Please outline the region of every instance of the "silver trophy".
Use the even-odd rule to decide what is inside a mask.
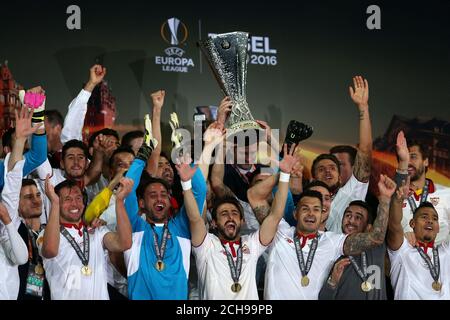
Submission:
[[[242,130],[251,129],[262,129],[255,121],[251,113],[246,99],[247,61],[248,32],[233,32],[231,33],[219,34],[211,36],[206,40],[199,42],[199,46],[206,57],[220,87],[225,95],[230,97],[233,104],[231,113],[226,124],[228,134],[232,134]]]

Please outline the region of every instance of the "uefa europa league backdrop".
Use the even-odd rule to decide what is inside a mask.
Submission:
[[[412,135],[428,139],[433,152],[433,177],[449,186],[450,169],[448,151],[450,140],[450,1],[294,1],[253,1],[249,2],[227,1],[170,1],[99,1],[79,2],[57,1],[11,1],[0,4],[1,27],[0,62],[6,60],[15,80],[26,88],[40,84],[47,90],[47,109],[57,108],[65,115],[67,106],[88,78],[88,69],[97,59],[107,67],[107,82],[116,100],[116,126],[126,128],[140,124],[143,117],[150,109],[149,93],[158,89],[167,90],[163,117],[167,119],[170,112],[176,111],[182,123],[191,125],[196,106],[219,105],[222,95],[209,67],[195,43],[200,39],[204,39],[211,33],[246,31],[250,32],[247,96],[250,108],[255,118],[267,121],[284,135],[289,120],[295,119],[313,126],[315,131],[304,147],[309,152],[309,158],[335,144],[356,144],[358,139],[358,113],[347,92],[353,75],[362,75],[368,79],[370,88],[370,107],[375,147],[381,151],[374,156],[392,165],[393,157],[384,157],[392,148],[393,139],[400,127]]]

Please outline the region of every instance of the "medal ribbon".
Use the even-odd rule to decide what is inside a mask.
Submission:
[[[61,234],[65,237],[73,248],[80,259],[83,265],[84,266],[88,266],[89,260],[89,235],[87,229],[87,227],[83,227],[83,251],[82,253],[81,249],[74,239],[70,234],[65,227],[61,226],[60,225],[60,230]]]
[[[30,262],[34,264],[37,264],[41,262],[41,258],[38,252],[38,248],[36,243],[37,235],[35,231],[31,228],[28,226],[26,226],[28,231],[29,238],[29,242],[28,249],[30,254],[29,257]]]
[[[430,273],[435,282],[439,280],[440,270],[440,264],[438,251],[437,247],[433,247],[433,256],[434,266],[430,258],[427,254],[425,254],[422,248],[418,247],[416,247],[416,248],[421,256],[425,261],[430,269]]]
[[[161,242],[161,246],[159,246],[158,240],[158,236],[155,230],[154,229],[154,225],[151,225],[153,233],[153,240],[156,256],[157,254],[157,260],[162,261],[163,261],[164,256],[165,254],[166,248],[169,232],[167,223],[164,224],[162,239]]]
[[[426,180],[426,182],[422,192],[419,205],[425,202],[427,199],[429,192],[429,180]],[[414,212],[417,208],[417,207],[414,196],[412,195],[411,194],[408,198],[408,202],[412,212]]]
[[[294,241],[296,249],[297,257],[300,269],[303,277],[307,275],[308,274],[312,264],[314,257],[318,244],[318,236],[312,240],[310,251],[309,251],[307,259],[306,266],[305,265],[302,249],[301,244],[300,246],[300,241],[297,235],[294,236]]]
[[[227,258],[228,263],[230,270],[231,276],[234,282],[234,283],[238,283],[241,272],[243,258],[242,247],[242,243],[240,243],[237,253],[236,265],[234,262],[232,255],[231,255],[223,244],[222,245],[225,251]]]
[[[360,278],[361,278],[363,282],[367,281],[368,277],[367,268],[367,257],[365,252],[362,252],[361,255],[361,259],[362,271],[360,267],[353,256],[349,256],[349,260],[351,261],[353,267],[358,274]]]

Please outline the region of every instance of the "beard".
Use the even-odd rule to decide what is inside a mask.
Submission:
[[[329,188],[332,194],[336,194],[339,188],[340,188],[340,185],[339,180],[337,183],[331,186],[329,186]]]
[[[236,225],[235,230],[233,233],[234,234],[229,235],[227,234],[225,226],[222,226],[218,225],[217,228],[218,233],[223,236],[223,238],[229,241],[231,241],[235,239],[237,235],[241,234],[240,233],[240,225]]]
[[[415,172],[410,178],[410,180],[411,182],[419,180],[421,176],[425,173],[425,166],[423,165],[421,165],[417,168],[416,169],[414,166]]]
[[[148,220],[155,223],[164,223],[168,216],[168,210],[166,210],[159,212],[155,213],[153,210],[149,210],[145,209],[144,211],[147,219]]]

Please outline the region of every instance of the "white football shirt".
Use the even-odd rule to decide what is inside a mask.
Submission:
[[[199,247],[193,247],[193,252],[195,256],[198,273],[200,299],[205,300],[259,300],[256,282],[256,267],[259,256],[268,248],[260,243],[259,235],[259,231],[255,232],[241,237],[243,258],[241,272],[239,279],[239,283],[242,288],[239,292],[235,293],[230,289],[234,282],[232,278],[225,249],[220,240],[216,235],[209,233],[208,232],[203,242]],[[228,243],[225,247],[227,251],[231,253]],[[236,253],[239,246],[235,245]]]
[[[82,275],[81,270],[83,265],[75,250],[64,236],[60,233],[60,244],[58,254],[56,257],[49,259],[43,258],[44,267],[50,288],[52,300],[109,300],[107,286],[106,261],[103,244],[103,237],[110,231],[105,227],[100,227],[93,230],[93,233],[89,233],[90,248],[89,249],[89,266],[92,272],[90,276]],[[83,236],[80,236],[77,230],[73,228],[66,228],[71,236],[72,236],[83,251]],[[42,243],[39,243],[39,248],[41,256]],[[45,230],[40,233],[39,238],[43,237]]]
[[[311,267],[307,275],[310,281],[308,286],[304,287],[300,284],[302,276],[299,265],[294,240],[294,236],[296,232],[296,227],[291,227],[283,218],[279,224],[277,233],[269,249],[269,259],[267,264],[265,282],[265,294],[264,298],[267,300],[317,300],[319,293],[326,278],[336,259],[343,255],[343,246],[347,235],[330,232],[323,232],[319,231],[319,241]],[[306,264],[312,241],[310,238],[302,249],[304,260]]]
[[[450,299],[450,249],[449,242],[447,241],[438,246],[438,250],[440,263],[440,276],[439,281],[442,285],[441,291],[435,291],[432,287],[433,280],[428,266],[415,247],[411,246],[405,237],[402,245],[398,250],[394,251],[388,249],[389,256],[391,264],[391,283],[394,289],[394,300],[429,300],[433,299],[437,300]],[[433,250],[429,247],[427,253],[433,264]]]

